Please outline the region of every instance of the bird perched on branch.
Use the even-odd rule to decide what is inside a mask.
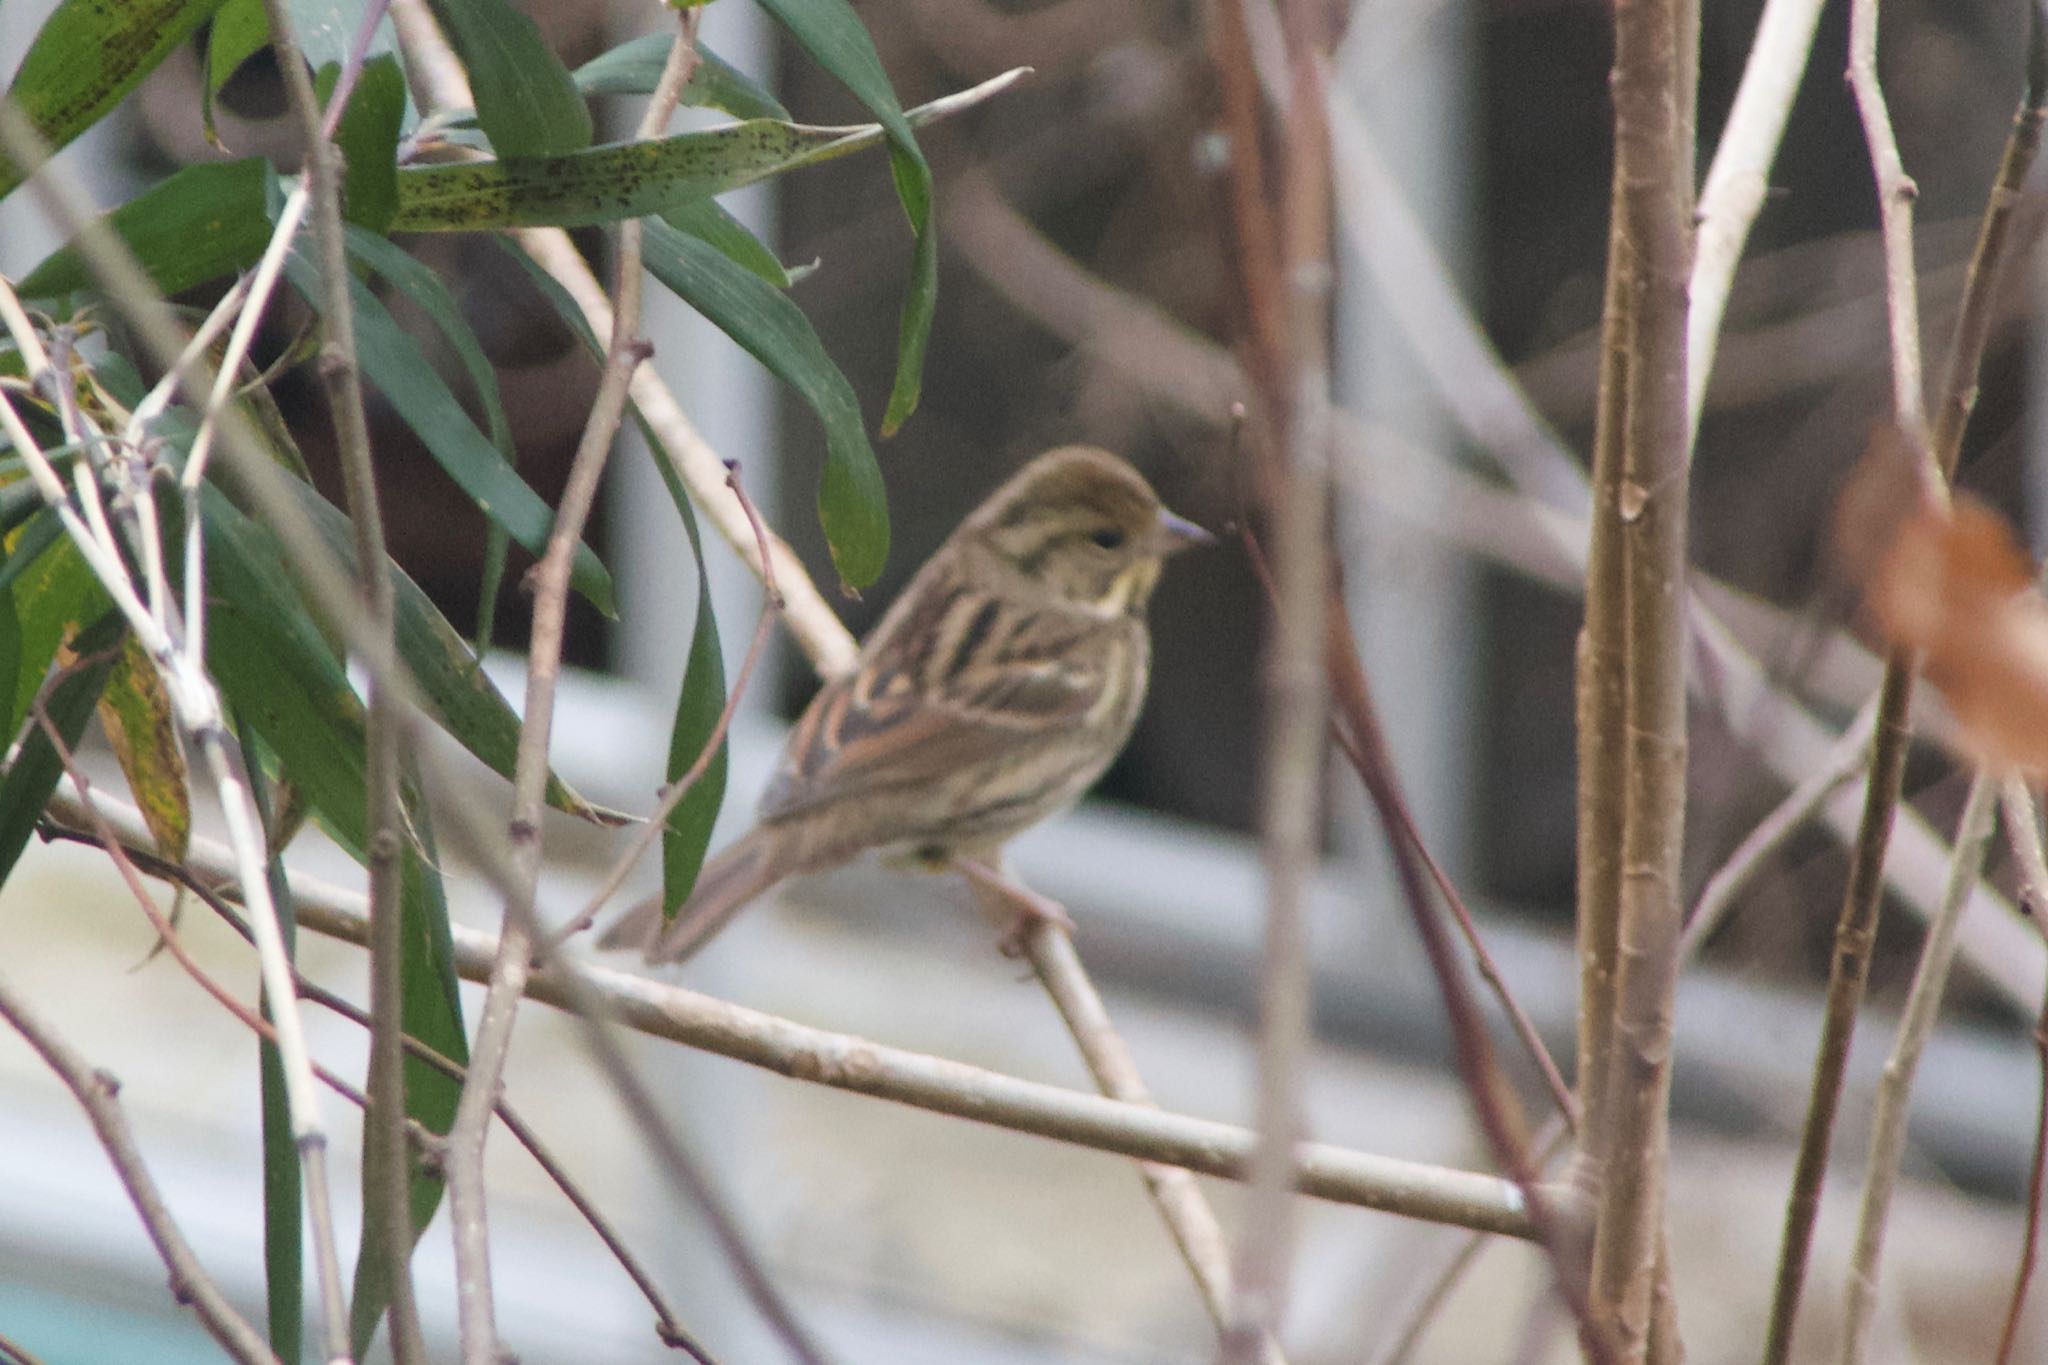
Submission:
[[[675,962],[690,956],[738,910],[788,875],[824,871],[877,848],[936,869],[967,862],[985,868],[1014,835],[1073,804],[1103,773],[1127,740],[1142,706],[1151,665],[1146,608],[1167,556],[1213,538],[1163,506],[1153,489],[1127,462],[1098,448],[1064,447],[1027,464],[971,514],[925,564],[864,643],[856,671],[824,687],[796,724],[751,832],[707,863],[689,899],[665,922],[658,899],[630,910],[602,938],[601,947],[640,947],[651,962]]]

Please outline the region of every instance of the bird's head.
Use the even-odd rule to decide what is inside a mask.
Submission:
[[[1124,460],[1098,448],[1075,446],[1052,450],[1027,463],[970,518],[967,528],[971,536],[1006,567],[1056,599],[1104,617],[1142,612],[1157,582],[1165,558],[1185,548],[1214,542],[1208,532],[1166,509],[1145,479]]]

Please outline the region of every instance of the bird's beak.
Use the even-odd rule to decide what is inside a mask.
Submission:
[[[1215,537],[1208,531],[1168,510],[1162,508],[1159,514],[1158,536],[1163,554],[1172,554],[1193,547],[1215,545]]]

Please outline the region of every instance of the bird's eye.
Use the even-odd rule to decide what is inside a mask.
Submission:
[[[1125,532],[1115,528],[1104,528],[1094,532],[1090,537],[1091,543],[1104,550],[1116,550],[1125,543]]]

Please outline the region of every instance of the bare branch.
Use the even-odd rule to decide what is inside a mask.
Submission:
[[[276,1005],[279,1047],[295,1138],[306,1173],[306,1195],[312,1218],[316,1262],[322,1277],[324,1313],[331,1319],[345,1313],[339,1299],[339,1258],[333,1241],[325,1162],[326,1136],[277,913],[270,896],[260,822],[244,778],[227,746],[222,704],[209,676],[184,654],[166,597],[152,593],[161,615],[141,600],[102,516],[82,518],[66,496],[62,483],[0,390],[0,422],[44,496],[57,511],[80,554],[107,591],[162,678],[180,728],[205,761],[235,854],[235,875],[252,910],[264,983]],[[68,394],[70,377],[53,375],[50,360],[9,283],[0,276],[0,316],[32,376],[51,375]],[[0,150],[18,166],[37,168],[48,158],[41,138],[12,104],[0,99]],[[155,296],[138,267],[115,296],[141,309]],[[75,471],[84,477],[86,513],[97,513],[97,488],[86,460]],[[35,181],[44,194],[61,200],[67,191],[50,176]],[[160,351],[175,358],[183,346],[165,334]],[[156,552],[153,536],[140,550],[146,560]],[[341,1348],[332,1358],[347,1358],[344,1324]]]
[[[1930,438],[1925,413],[1910,216],[1914,190],[1899,161],[1876,71],[1877,0],[1854,0],[1851,10],[1849,77],[1871,151],[1885,248],[1888,315],[1893,358],[1894,424],[1922,460],[1926,487],[1943,498],[1958,461],[1989,329],[1989,310],[2009,234],[2011,201],[2037,150],[2042,120],[2044,43],[2038,8],[2031,6],[2028,82],[1985,210],[1949,355],[1936,428]],[[1869,787],[1837,934],[1814,1082],[1788,1204],[1765,1353],[1765,1365],[1782,1365],[1789,1356],[1855,1017],[1864,991],[1882,890],[1882,871],[1910,735],[1909,713],[1917,662],[1907,654],[1893,653],[1881,688]]]
[[[478,1018],[469,1069],[447,1139],[446,1166],[456,1258],[463,1359],[470,1365],[496,1365],[500,1357],[493,1307],[483,1170],[484,1149],[510,1046],[513,1026],[537,936],[533,903],[543,855],[542,828],[556,683],[560,672],[571,567],[610,450],[625,412],[629,379],[650,353],[638,332],[642,300],[641,225],[637,219],[618,224],[614,318],[602,378],[561,498],[546,549],[531,575],[534,597],[523,719],[515,764],[509,831],[514,861],[514,885],[506,901],[497,958]],[[638,139],[651,139],[663,132],[698,61],[694,38],[701,10],[687,9],[680,17],[677,36],[638,129]]]
[[[1687,339],[1688,447],[1696,440],[1731,285],[1751,229],[1764,204],[1771,171],[1789,114],[1806,68],[1823,0],[1767,0],[1736,95],[1699,197],[1695,254],[1690,283]]]
[[[362,598],[373,659],[365,715],[365,853],[375,935],[371,948],[371,1048],[363,1198],[378,1210],[389,1274],[387,1313],[393,1355],[400,1365],[427,1360],[409,1261],[414,1240],[401,1047],[403,941],[400,905],[404,837],[399,791],[400,719],[386,683],[394,656],[394,601],[355,339],[351,284],[342,217],[342,166],[332,139],[352,78],[345,72],[325,121],[297,41],[292,13],[286,0],[265,0],[273,48],[303,145],[304,168],[295,206],[304,209],[307,187],[320,282],[322,343],[318,366],[326,388],[355,549],[357,587]],[[211,417],[218,418],[218,403],[239,368],[232,356],[224,361],[208,403]],[[348,1354],[348,1324],[330,1312],[327,1325],[329,1354]],[[271,282],[281,258],[277,242],[295,204],[288,203],[270,252]],[[261,305],[243,321],[252,333]],[[186,486],[196,496],[199,474],[192,473]]]
[[[1877,700],[1874,696],[1855,716],[1830,751],[1827,761],[1797,785],[1764,817],[1708,879],[1697,899],[1680,941],[1681,958],[1690,959],[1720,925],[1754,874],[1824,803],[1862,768],[1868,760],[1877,716]]]
[[[601,1015],[631,1029],[799,1079],[1136,1159],[1182,1166],[1201,1174],[1239,1180],[1254,1139],[1244,1128],[1143,1108],[810,1027],[635,974],[552,959],[529,978],[528,998],[571,1011],[581,991],[594,999]],[[1520,1190],[1497,1177],[1382,1157],[1321,1143],[1307,1143],[1298,1151],[1300,1191],[1311,1197],[1521,1238],[1534,1235]],[[365,942],[367,922],[362,894],[293,873],[291,882],[303,929],[358,944]],[[456,971],[467,980],[486,980],[497,947],[493,937],[458,925],[452,926]],[[103,798],[100,804],[138,866],[159,876],[146,828],[133,810]],[[195,836],[185,864],[202,881],[232,865],[220,845]],[[61,797],[51,804],[50,835],[98,845],[96,836],[76,832],[86,817]]]
[[[739,481],[737,464],[730,465],[727,483],[754,529],[763,567],[766,600],[724,705],[696,759],[682,775],[665,788],[655,807],[587,901],[583,910],[553,936],[556,946],[588,929],[640,860],[662,836],[669,816],[701,779],[723,744],[731,721],[760,661],[784,601],[775,584],[769,533]]]
[[[1934,1027],[1956,946],[1956,929],[1972,888],[1980,876],[1997,817],[1999,780],[1990,770],[1978,770],[1958,822],[1947,893],[1926,939],[1878,1090],[1859,1223],[1848,1276],[1844,1335],[1840,1358],[1842,1365],[1860,1365],[1867,1358],[1875,1313],[1877,1282],[1890,1204],[1904,1150],[1911,1089],[1922,1053]]]
[[[204,1269],[167,1207],[136,1145],[117,1097],[119,1083],[110,1073],[91,1067],[4,979],[0,977],[0,1018],[4,1018],[61,1078],[79,1100],[169,1273],[174,1298],[191,1305],[206,1329],[230,1356],[246,1365],[259,1365],[277,1360],[259,1333],[234,1309]]]
[[[1065,1022],[1102,1094],[1127,1104],[1157,1108],[1132,1055],[1080,961],[1065,922],[1065,911],[998,872],[971,862],[961,866],[975,892],[995,913],[1019,918],[1018,944]],[[1138,1173],[1191,1274],[1208,1316],[1227,1342],[1236,1305],[1230,1256],[1222,1228],[1189,1169],[1141,1160]],[[1255,1356],[1261,1365],[1286,1365],[1275,1338],[1266,1330],[1255,1339]]]

